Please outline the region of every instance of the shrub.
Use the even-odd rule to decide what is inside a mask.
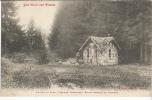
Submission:
[[[126,86],[131,89],[139,88],[139,87],[143,89],[149,88],[150,86],[151,81],[150,77],[144,77],[144,75],[142,79],[141,76],[140,76],[136,73],[126,72],[122,72],[124,73],[120,73],[120,82],[121,84]]]
[[[2,85],[1,83],[2,87],[3,88],[7,88],[16,86],[15,85],[15,83],[13,83],[13,73],[12,68],[15,66],[9,59],[2,57],[1,64],[1,73],[2,81],[1,79],[2,83],[1,81]]]
[[[50,85],[49,78],[48,80],[47,73],[41,72],[40,72],[36,74],[36,72],[24,71],[21,72],[18,72],[14,73],[14,74],[13,78],[15,83],[16,83],[18,88],[48,88]]]
[[[39,64],[47,64],[49,62],[46,50],[39,50],[37,51],[38,55],[38,60]]]
[[[17,63],[24,63],[26,58],[27,58],[27,54],[25,53],[14,53],[12,56],[12,62]]]

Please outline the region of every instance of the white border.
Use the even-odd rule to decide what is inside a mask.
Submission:
[[[152,97],[19,97],[21,98],[17,97],[8,97],[10,98],[6,97],[0,97],[1,100],[10,100],[8,99],[13,100],[28,100],[26,99],[33,100],[33,99],[40,100],[51,100],[49,99],[56,100],[106,100],[104,99],[109,100],[152,100]],[[0,65],[1,63],[1,18],[0,20]],[[0,88],[1,86],[1,64],[0,66]],[[1,17],[1,0],[0,2],[0,19]]]
[[[152,100],[152,98],[150,97],[8,97],[10,98],[6,97],[1,97],[0,99],[3,100],[10,100],[8,99],[13,100],[28,100],[26,99],[31,100],[35,100],[33,99],[40,100]]]
[[[1,0],[0,2],[0,89],[1,87]]]

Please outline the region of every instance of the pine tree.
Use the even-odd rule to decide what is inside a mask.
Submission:
[[[152,14],[150,9],[152,9],[152,2],[147,0],[141,0],[121,1],[117,2],[113,1],[101,0],[96,0],[94,1],[86,1],[64,2],[61,6],[54,25],[53,30],[50,36],[50,41],[49,45],[60,57],[64,58],[73,57],[79,48],[83,43],[90,35],[97,36],[107,36],[107,33],[109,33],[115,38],[119,45],[120,45],[121,49],[119,52],[121,58],[119,59],[123,62],[129,63],[133,62],[137,62],[142,58],[147,62],[150,57],[147,58],[147,54],[151,54],[151,50],[146,48],[151,47],[146,44],[150,44],[151,27],[152,25],[151,20],[151,16]],[[142,47],[141,51],[140,47]],[[144,55],[144,57],[141,56]]]
[[[24,37],[24,33],[21,29],[21,26],[18,25],[18,21],[19,21],[16,17],[16,10],[17,8],[13,2],[14,1],[3,1],[1,2],[2,8],[1,6],[2,12],[1,11],[2,29],[1,31],[2,35],[2,55],[5,54],[3,55],[14,52],[21,51],[22,47],[23,46],[25,45],[23,44],[22,44],[24,39],[21,39]],[[21,40],[23,41],[20,41]]]
[[[29,50],[27,51],[31,54],[35,54],[37,59],[38,59],[40,64],[47,63],[48,61],[47,56],[47,52],[44,40],[43,41],[42,32],[40,30],[35,27],[34,20],[32,19],[29,24],[28,27],[27,31],[26,32],[26,39],[28,43]]]

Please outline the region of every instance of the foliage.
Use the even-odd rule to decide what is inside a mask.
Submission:
[[[9,88],[10,87],[14,87],[15,85],[15,83],[13,83],[13,77],[12,76],[13,72],[12,68],[13,70],[14,65],[11,61],[5,58],[2,58],[2,60],[1,67],[2,65],[1,70],[1,78],[2,76],[1,83],[2,87]]]
[[[79,65],[77,66],[73,65],[67,66],[69,65],[46,65],[48,66],[33,64],[17,64],[12,62],[8,59],[4,58],[2,58],[2,87],[24,88],[52,88],[55,84],[59,87],[68,88],[94,88],[101,89],[105,88],[116,89],[149,89],[151,84],[150,75],[150,69],[149,71],[150,66],[141,66],[133,64],[132,65],[128,65],[108,66],[99,66]]]
[[[22,50],[25,45],[26,44],[24,40],[25,40],[24,33],[21,29],[21,26],[18,25],[18,21],[19,21],[17,17],[16,19],[16,11],[17,7],[15,6],[14,2],[10,1],[2,1],[2,13],[1,17],[2,15],[1,21],[2,19],[2,31],[1,29],[2,37],[2,54],[5,54],[15,52],[22,51]]]
[[[28,27],[27,31],[26,32],[27,36],[26,37],[26,41],[27,39],[29,49],[28,50],[28,51],[31,55],[32,53],[35,54],[37,59],[38,59],[39,64],[41,64],[48,63],[47,50],[45,46],[45,43],[42,36],[42,32],[40,30],[36,29],[34,23],[33,19],[32,19],[29,24]]]
[[[152,3],[149,1],[142,0],[122,1],[117,2],[113,1],[99,0],[95,0],[97,1],[80,1],[70,2],[72,1],[64,2],[62,3],[53,28],[53,32],[51,34],[49,38],[49,42],[50,48],[54,51],[62,58],[66,58],[75,56],[76,53],[85,40],[91,35],[96,36],[105,36],[109,33],[114,37],[120,46],[121,47],[121,51],[119,51],[120,57],[123,63],[124,62],[134,62],[139,61],[140,51],[140,47],[143,42],[150,42],[151,28],[152,27],[151,23],[151,13]]]
[[[7,56],[7,55],[20,54],[15,56],[15,59],[18,59],[18,62],[22,63],[24,62],[24,58],[26,58],[26,56],[32,54],[33,52],[37,52],[35,53],[39,54],[37,58],[41,64],[46,63],[48,62],[47,55],[47,53],[44,40],[43,41],[42,33],[41,31],[35,28],[34,22],[32,19],[31,22],[29,24],[27,29],[26,30],[22,30],[22,28],[18,23],[19,21],[17,17],[16,16],[16,10],[18,9],[13,1],[2,1],[2,55]],[[26,55],[22,55],[23,53],[26,54]]]
[[[25,59],[27,58],[27,54],[25,53],[14,53],[11,58],[12,58],[12,62],[17,63],[25,63]]]

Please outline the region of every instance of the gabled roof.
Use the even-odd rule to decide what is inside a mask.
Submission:
[[[97,49],[104,50],[105,49],[107,45],[111,42],[114,42],[119,50],[120,48],[115,39],[113,38],[115,37],[99,37],[92,36],[88,37],[88,38],[84,43],[79,50],[80,52],[89,40],[90,40],[99,48]]]

